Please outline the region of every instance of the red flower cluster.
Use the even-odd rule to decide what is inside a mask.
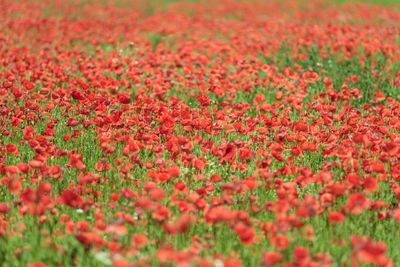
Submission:
[[[160,8],[144,1],[137,3],[114,1],[104,4],[81,1],[4,1],[0,3],[0,221],[0,260],[11,267],[16,261],[28,266],[80,265],[152,266],[161,264],[183,266],[323,266],[371,264],[390,267],[400,260],[398,252],[400,213],[400,84],[399,9],[361,4],[337,5],[313,1],[300,4],[294,1],[273,2],[217,1],[211,5],[202,3],[176,3]]]

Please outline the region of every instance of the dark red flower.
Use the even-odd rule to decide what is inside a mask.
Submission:
[[[71,92],[71,95],[73,99],[80,101],[85,99],[85,96],[82,92],[75,90]]]
[[[119,103],[124,104],[129,104],[131,101],[130,95],[127,93],[120,93],[122,94],[118,94],[117,98],[119,102]]]

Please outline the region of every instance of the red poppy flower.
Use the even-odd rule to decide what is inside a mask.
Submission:
[[[197,158],[194,163],[194,167],[198,170],[200,170],[204,169],[206,161],[204,157],[200,157],[202,158]]]
[[[119,102],[119,103],[124,104],[129,104],[131,101],[130,95],[127,93],[120,93],[122,94],[118,94],[117,98]]]
[[[262,256],[262,260],[261,264],[265,266],[272,266],[276,264],[281,262],[283,259],[282,255],[280,253],[276,252],[264,252]]]
[[[61,192],[61,199],[63,204],[74,208],[78,208],[81,207],[84,201],[83,202],[83,197],[74,192],[74,191],[68,189]]]
[[[41,262],[37,262],[39,263],[31,263],[27,264],[27,267],[47,267],[47,265]]]
[[[205,95],[204,94],[200,94],[200,95],[196,97],[196,99],[200,105],[202,107],[206,107],[210,105],[211,104],[211,100]]]
[[[85,96],[82,92],[75,90],[71,92],[71,95],[73,99],[80,101],[85,99]]]
[[[234,230],[239,237],[240,240],[245,246],[249,246],[253,244],[255,238],[255,234],[253,229],[250,227],[249,227],[242,223],[239,223],[233,227]]]
[[[332,223],[340,223],[344,221],[345,220],[345,216],[341,213],[336,211],[334,212],[329,213],[329,222]]]
[[[147,245],[147,237],[141,234],[134,234],[136,235],[132,236],[131,242],[133,243],[136,248],[141,248]]]

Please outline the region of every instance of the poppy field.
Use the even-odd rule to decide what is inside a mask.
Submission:
[[[136,266],[223,267],[254,266],[399,266],[400,256],[400,6],[351,1],[201,1],[137,1],[117,0],[17,1],[5,0],[0,4],[0,266],[110,266],[123,267]]]

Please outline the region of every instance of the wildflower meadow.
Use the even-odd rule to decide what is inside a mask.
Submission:
[[[48,266],[143,267],[147,266],[210,267],[283,266],[292,267],[365,266],[400,267],[400,2],[394,0],[378,1],[301,0],[295,1],[259,0],[2,0],[0,4],[0,266],[44,267]]]

